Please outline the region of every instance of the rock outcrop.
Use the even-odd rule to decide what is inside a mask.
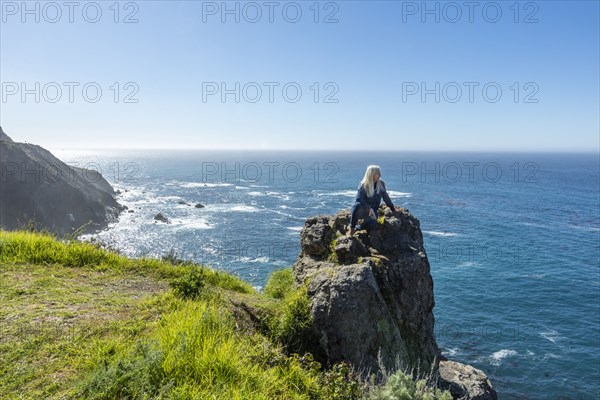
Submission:
[[[70,234],[82,227],[80,233],[93,232],[106,227],[108,223],[116,219],[124,207],[116,202],[114,189],[98,172],[67,165],[40,146],[12,141],[0,128],[0,228],[10,230],[22,228],[31,224],[37,229],[45,229],[59,235]]]
[[[441,360],[439,366],[440,388],[448,390],[452,393],[454,399],[465,400],[497,400],[497,395],[486,375],[480,370],[468,365],[453,361],[447,360]]]
[[[361,370],[378,371],[378,356],[386,369],[405,368],[429,372],[431,368],[436,369],[439,352],[434,336],[433,295],[433,283],[418,221],[405,210],[399,210],[394,214],[386,208],[387,215],[377,229],[369,233],[360,231],[351,237],[345,236],[349,222],[349,211],[342,211],[332,217],[320,216],[307,220],[301,234],[301,253],[293,268],[295,279],[299,284],[308,279],[310,283],[308,289],[314,321],[313,332],[328,362],[348,361]]]
[[[293,275],[298,285],[307,284],[313,322],[305,339],[310,342],[307,346],[321,363],[330,364],[346,361],[363,373],[376,373],[383,367],[388,371],[400,369],[411,371],[416,375],[424,376],[430,374],[437,379],[441,354],[434,335],[434,307],[433,282],[419,221],[405,209],[390,210],[386,207],[380,207],[378,225],[370,231],[359,231],[349,237],[349,210],[342,211],[332,216],[319,216],[308,219],[301,232],[301,252],[293,267]],[[495,394],[490,384],[486,390]],[[456,388],[469,386],[456,383]]]

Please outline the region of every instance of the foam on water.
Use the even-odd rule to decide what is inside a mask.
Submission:
[[[257,212],[261,211],[259,208],[251,206],[243,205],[237,205],[235,206],[230,208],[230,211],[243,212]]]
[[[387,192],[390,197],[393,198],[407,197],[406,198],[412,197],[412,193],[401,192],[397,191],[389,190]]]
[[[508,349],[503,349],[493,353],[489,358],[490,360],[490,364],[497,366],[501,365],[502,361],[506,358],[511,357],[518,355],[516,351]]]
[[[443,349],[442,352],[445,356],[452,357],[458,355],[460,351],[459,350],[458,348],[450,348],[448,349]]]
[[[468,261],[461,263],[460,266],[465,267],[472,267],[480,265],[478,262]]]
[[[446,237],[455,237],[459,235],[456,233],[450,232],[432,231],[423,231],[423,233],[433,236]]]
[[[213,183],[205,182],[207,183],[197,182],[178,182],[174,184],[179,187],[188,188],[213,188],[226,187],[235,186],[231,183]]]
[[[189,218],[187,219],[183,219],[171,220],[171,225],[173,225],[173,228],[181,230],[186,230],[209,229],[214,229],[214,226],[211,226],[206,219]]]
[[[555,344],[563,338],[556,331],[552,330],[545,332],[539,332],[540,336],[549,341]]]

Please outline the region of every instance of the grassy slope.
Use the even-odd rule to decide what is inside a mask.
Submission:
[[[117,343],[130,344],[153,329],[160,315],[162,298],[167,286],[165,282],[150,276],[135,276],[128,273],[66,267],[58,265],[8,264],[2,261],[0,268],[0,373],[4,377],[0,381],[0,398],[44,398],[74,395],[73,389],[81,378],[81,372],[93,362],[94,355]]]
[[[85,243],[75,242],[62,243],[47,235],[37,233],[0,231],[0,376],[0,398],[162,398],[325,398],[328,394],[322,382],[326,377],[309,358],[287,357],[276,338],[293,336],[296,321],[283,313],[288,307],[283,295],[291,288],[279,287],[275,296],[260,295],[248,284],[233,276],[202,267],[202,294],[188,299],[175,296],[168,283],[178,279],[184,282],[192,267],[151,259],[132,260]]]
[[[304,288],[294,288],[290,270],[280,270],[272,274],[263,294],[256,293],[250,285],[231,275],[208,268],[152,259],[129,259],[87,243],[58,241],[48,235],[37,233],[0,231],[0,399],[297,399],[355,399],[365,396],[375,399],[396,398],[409,387],[411,395],[402,398],[429,399],[438,397],[417,397],[414,385],[397,384],[381,388],[396,393],[393,397],[378,389],[366,391],[368,384],[357,379],[346,365],[341,364],[323,372],[310,356],[286,355],[282,348],[300,341],[309,320],[309,303]]]

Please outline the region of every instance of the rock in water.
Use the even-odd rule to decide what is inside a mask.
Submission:
[[[159,212],[154,216],[154,220],[165,223],[169,224],[171,223],[170,220],[161,213]]]
[[[467,400],[497,400],[497,395],[486,375],[480,370],[468,365],[448,360],[442,360],[439,365],[440,385],[443,389],[450,390],[454,399]]]
[[[115,193],[112,187],[98,172],[67,165],[43,148],[37,145],[14,142],[0,129],[0,228],[10,230],[19,229],[31,224],[38,229],[45,229],[59,235],[69,234],[83,226],[82,233],[93,232],[106,227],[108,223],[116,220],[123,207],[115,199]]]

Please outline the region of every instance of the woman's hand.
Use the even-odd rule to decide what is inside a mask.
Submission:
[[[371,209],[370,208],[369,213],[370,217],[375,218],[376,218],[375,212]]]

